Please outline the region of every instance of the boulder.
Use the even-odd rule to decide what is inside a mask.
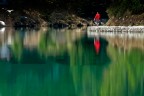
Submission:
[[[6,26],[5,22],[4,21],[0,21],[0,26],[3,26],[1,27]]]

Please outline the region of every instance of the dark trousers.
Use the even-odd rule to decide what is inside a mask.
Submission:
[[[94,20],[94,22],[96,25],[100,25],[101,23],[101,21],[99,20]]]

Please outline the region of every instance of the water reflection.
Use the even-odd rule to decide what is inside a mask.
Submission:
[[[8,45],[4,44],[3,44],[0,49],[0,59],[6,59],[8,62],[10,59],[10,51],[8,47]]]
[[[97,37],[98,38],[94,38],[94,44],[95,50],[97,54],[99,53],[101,44],[99,38]]]
[[[128,42],[130,45],[130,39],[108,38],[103,38],[99,37],[93,38],[87,38],[83,32],[83,29],[77,29],[71,30],[65,29],[57,30],[46,28],[42,28],[34,30],[28,29],[12,29],[8,28],[0,36],[0,85],[0,95],[5,96],[42,96],[105,96],[143,96],[144,94],[143,85],[144,87],[144,61],[143,59],[144,55],[144,51],[142,47],[128,46],[131,48],[125,48],[121,42]],[[133,40],[133,42],[138,42],[137,45],[144,46],[143,40],[138,38]]]

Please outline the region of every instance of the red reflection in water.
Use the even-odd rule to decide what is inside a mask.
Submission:
[[[94,39],[94,45],[96,53],[99,54],[100,48],[100,40],[98,39]]]

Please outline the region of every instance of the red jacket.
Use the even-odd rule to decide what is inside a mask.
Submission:
[[[100,20],[100,14],[98,12],[95,16],[95,20]]]

